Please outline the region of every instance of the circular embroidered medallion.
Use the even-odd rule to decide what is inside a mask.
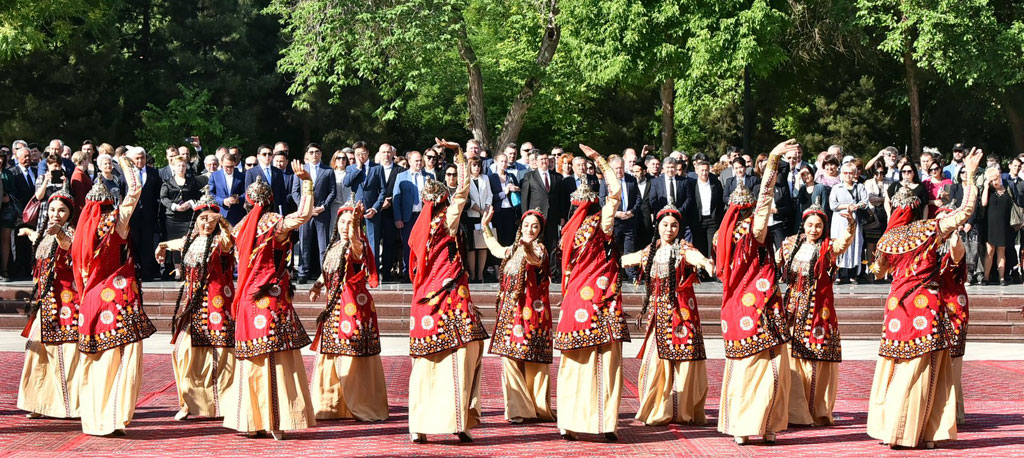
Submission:
[[[828,320],[831,314],[829,308],[825,307],[821,309],[821,315],[822,319],[827,320]]]
[[[61,301],[64,303],[68,303],[72,302],[74,298],[74,293],[70,290],[63,290],[61,293]]]
[[[591,287],[587,286],[585,286],[580,290],[579,294],[582,300],[591,300],[594,296],[594,291]]]
[[[582,323],[586,322],[590,316],[586,310],[582,309],[578,309],[574,314],[574,318],[577,322]]]
[[[222,287],[222,293],[225,297],[232,298],[233,296],[233,288],[229,285]]]
[[[894,333],[898,332],[901,328],[901,324],[899,320],[894,318],[889,321],[888,326],[888,330],[893,333]]]
[[[756,297],[753,293],[749,292],[742,296],[741,301],[742,305],[747,307],[751,307],[755,305],[756,301]]]
[[[895,310],[897,306],[898,308],[899,302],[899,301],[895,296],[891,296],[887,301],[887,306],[888,310]]]
[[[929,304],[929,300],[927,295],[922,294],[918,294],[914,300],[914,305],[920,309],[927,308]]]
[[[677,338],[682,339],[686,338],[689,332],[685,325],[679,324],[681,325],[676,326],[674,330],[674,336]]]
[[[122,289],[126,288],[128,283],[126,278],[122,276],[119,275],[114,278],[112,283],[115,288]]]
[[[956,304],[952,302],[948,302],[946,305],[948,309],[951,313],[956,313],[957,309],[957,305]]]
[[[208,317],[210,323],[216,325],[220,324],[223,320],[223,316],[221,313],[217,312],[211,312]]]
[[[430,315],[426,315],[421,318],[420,324],[422,329],[429,330],[433,329],[435,323],[433,317]]]
[[[211,304],[216,308],[222,308],[224,304],[224,300],[223,297],[218,295],[219,296],[214,296],[211,301]]]
[[[739,322],[740,328],[744,331],[748,331],[754,328],[754,320],[750,317],[745,316],[741,318]]]
[[[927,327],[928,321],[924,316],[915,317],[912,323],[914,328],[920,331],[924,330]]]
[[[756,281],[756,289],[761,292],[764,293],[768,291],[771,285],[770,281],[765,278],[761,278]]]
[[[514,336],[518,338],[522,338],[524,334],[524,329],[522,325],[516,324],[518,325],[513,326],[512,332]]]
[[[256,315],[253,320],[253,324],[256,329],[261,329],[265,328],[267,324],[267,320],[266,316],[262,315]]]
[[[544,303],[542,300],[538,299],[533,301],[533,307],[536,312],[541,313],[544,311]]]
[[[366,305],[369,300],[369,296],[365,293],[361,293],[356,296],[356,302],[361,306]]]
[[[469,292],[468,288],[464,285],[461,285],[458,289],[458,294],[461,298],[466,299],[470,298],[469,297]]]
[[[957,298],[957,303],[962,307],[968,306],[967,305],[967,296],[965,295],[958,295]]]
[[[62,306],[60,309],[60,315],[59,315],[62,320],[66,320],[72,317],[72,309],[68,306]]]
[[[728,332],[728,325],[726,320],[721,320],[721,327],[723,335]]]
[[[256,301],[256,306],[261,309],[267,309],[269,306],[271,301],[269,297],[264,297]]]
[[[281,294],[282,290],[281,290],[280,286],[275,284],[270,287],[268,291],[269,295],[276,298],[277,297]]]
[[[528,307],[523,307],[521,311],[521,313],[523,320],[529,320],[533,317],[533,312],[532,308]]]
[[[352,331],[352,323],[349,321],[343,321],[340,325],[340,330],[345,334],[350,334]]]
[[[688,299],[687,303],[690,308],[695,308],[695,299],[692,297]]]
[[[415,321],[410,319],[409,324],[410,331],[413,331],[415,328]]]
[[[344,310],[345,314],[349,316],[353,316],[356,314],[357,310],[357,306],[353,303],[347,303],[344,308]]]
[[[600,276],[596,281],[597,288],[604,289],[608,288],[609,280],[607,276]]]
[[[680,318],[683,320],[689,320],[691,315],[689,310],[685,308],[680,308],[679,310]]]
[[[824,339],[825,335],[825,331],[824,327],[819,325],[820,326],[815,326],[812,331],[812,333],[813,337],[820,340],[820,339]]]
[[[101,299],[105,302],[110,302],[114,300],[115,296],[115,292],[113,289],[107,288],[101,291]]]
[[[100,313],[100,319],[101,323],[105,325],[109,325],[113,323],[115,319],[115,316],[113,312],[109,310],[105,310]]]

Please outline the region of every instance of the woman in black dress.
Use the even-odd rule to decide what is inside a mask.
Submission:
[[[998,168],[990,168],[985,172],[986,185],[981,197],[982,212],[987,224],[986,256],[984,262],[986,284],[994,283],[991,279],[991,269],[994,260],[998,269],[1000,285],[1006,286],[1007,282],[1005,277],[1006,263],[1006,246],[1013,246],[1013,233],[1010,226],[1010,213],[1014,204],[1012,196],[1008,190],[1003,184]]]
[[[901,162],[898,168],[900,172],[900,181],[892,183],[889,187],[887,193],[886,208],[891,215],[891,209],[888,200],[892,198],[901,187],[909,187],[920,202],[925,203],[931,200],[927,195],[925,187],[921,182],[919,174],[916,167],[912,161],[906,160]],[[913,220],[918,221],[926,218],[925,211],[926,205],[919,205],[913,209]]]
[[[186,173],[188,165],[184,157],[176,157],[170,161],[169,165],[172,175],[169,180],[163,182],[160,195],[161,202],[165,208],[165,227],[167,240],[173,240],[183,237],[190,229],[194,213],[193,206],[202,194],[201,189],[194,177]],[[179,271],[181,262],[181,254],[173,251],[168,258],[174,265],[175,271]]]

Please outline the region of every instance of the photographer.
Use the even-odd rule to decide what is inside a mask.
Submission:
[[[40,203],[39,216],[36,223],[36,231],[42,233],[46,230],[48,222],[48,199],[55,192],[63,188],[67,179],[61,161],[62,157],[58,154],[50,154],[45,158],[46,172],[36,178],[36,184],[35,197]]]

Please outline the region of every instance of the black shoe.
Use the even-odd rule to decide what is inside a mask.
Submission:
[[[1004,279],[1000,281],[1000,286],[1008,286],[1008,283],[1006,279]]]
[[[617,434],[613,432],[609,432],[604,434],[605,439],[610,442],[615,442],[619,439],[618,438]]]
[[[308,282],[308,278],[303,276],[299,276],[298,279],[297,283],[301,285],[307,284]]]
[[[474,441],[469,432],[458,432],[457,435],[460,441],[460,442],[467,443]]]

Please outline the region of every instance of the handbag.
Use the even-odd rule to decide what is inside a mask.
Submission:
[[[30,226],[36,226],[38,219],[40,210],[41,202],[33,195],[25,206],[22,213],[22,219],[24,223]]]
[[[1024,208],[1014,203],[1011,209],[1010,214],[1009,222],[1014,231],[1018,231],[1024,223]]]

